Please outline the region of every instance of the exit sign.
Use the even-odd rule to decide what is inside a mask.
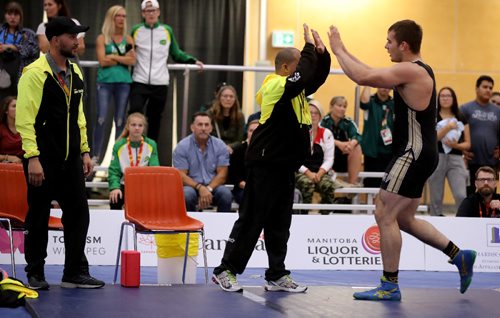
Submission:
[[[292,31],[273,31],[272,34],[272,47],[280,48],[289,47],[293,47],[294,45],[294,32]]]

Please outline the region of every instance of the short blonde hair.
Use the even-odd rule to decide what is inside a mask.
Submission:
[[[336,96],[332,98],[330,102],[330,106],[332,106],[340,103],[341,102],[345,102],[345,103],[347,107],[347,101],[345,97],[343,96]]]

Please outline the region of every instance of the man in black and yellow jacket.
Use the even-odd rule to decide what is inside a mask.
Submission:
[[[29,286],[34,289],[48,289],[49,285],[44,278],[44,268],[48,239],[48,222],[52,200],[57,200],[63,211],[62,221],[64,228],[65,264],[61,287],[72,288],[99,288],[105,284],[89,275],[88,264],[84,251],[89,223],[89,211],[85,188],[85,176],[91,173],[92,169],[87,138],[86,122],[83,111],[82,100],[84,86],[82,73],[78,66],[67,59],[74,56],[78,47],[77,33],[88,31],[88,27],[76,25],[69,17],[58,17],[51,20],[46,26],[46,34],[50,44],[50,51],[25,68],[19,82],[19,93],[16,113],[16,127],[22,138],[22,145],[25,152],[24,168],[28,187],[28,202],[29,208],[26,220],[25,247],[26,269]]]
[[[257,101],[261,106],[260,124],[253,134],[246,155],[246,163],[248,167],[248,174],[242,203],[239,210],[239,217],[234,225],[226,246],[221,264],[214,269],[213,279],[224,291],[237,292],[242,291],[234,275],[243,273],[263,228],[265,244],[270,267],[265,272],[266,290],[271,291],[304,292],[307,288],[294,282],[284,264],[292,216],[293,197],[295,184],[295,172],[302,164],[310,147],[310,137],[311,117],[308,104],[305,97],[315,92],[326,80],[330,67],[330,56],[316,31],[312,30],[312,38],[308,27],[304,24],[304,39],[306,43],[302,51],[292,48],[281,50],[277,55],[275,61],[276,72],[267,76],[256,96]]]

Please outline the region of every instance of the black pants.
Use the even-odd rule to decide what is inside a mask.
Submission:
[[[120,188],[122,192],[122,198],[118,198],[117,202],[115,203],[114,203],[110,201],[110,209],[113,210],[122,210],[124,205],[124,197],[125,193],[123,184]]]
[[[168,90],[168,85],[150,85],[134,82],[132,82],[129,100],[130,104],[129,113],[138,112],[145,114],[148,120],[148,125],[147,136],[152,139],[158,142],[162,114],[165,108]]]
[[[255,247],[263,228],[266,251],[268,256],[269,267],[266,271],[265,280],[275,280],[290,273],[285,267],[284,263],[287,251],[287,244],[290,234],[289,229],[291,224],[293,199],[295,182],[294,172],[291,168],[260,166],[255,166],[249,168],[242,204],[239,209],[239,217],[234,225],[225,249],[221,265],[214,269],[214,273],[218,274],[227,269],[236,274],[243,273]]]
[[[26,228],[25,237],[25,257],[27,264],[25,268],[28,277],[35,275],[43,275],[48,241],[48,223],[52,200],[57,200],[63,212],[62,221],[64,228],[65,261],[64,276],[70,276],[88,273],[88,263],[84,251],[89,224],[89,211],[85,188],[85,183],[81,157],[78,155],[67,160],[63,165],[53,166],[50,161],[40,158],[45,178],[41,186],[37,187],[30,185],[28,181],[28,160],[23,161],[28,190],[28,202],[29,208],[25,223]]]
[[[381,155],[377,158],[366,156],[364,156],[364,171],[371,172],[384,172],[386,169],[392,158],[392,155]],[[366,178],[362,181],[365,187],[380,187],[381,183],[381,178]]]

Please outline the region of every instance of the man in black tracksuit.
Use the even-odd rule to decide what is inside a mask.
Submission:
[[[99,288],[105,284],[89,275],[88,264],[84,251],[89,223],[89,211],[86,194],[84,176],[92,172],[92,163],[90,159],[85,117],[83,111],[82,98],[84,91],[84,86],[82,73],[78,66],[67,59],[75,54],[78,47],[77,33],[88,31],[88,27],[76,25],[69,17],[59,17],[51,20],[46,27],[46,34],[50,44],[50,51],[25,68],[19,82],[19,93],[17,105],[16,127],[22,137],[22,146],[25,153],[24,167],[28,188],[28,202],[29,208],[25,222],[25,244],[26,272],[31,289],[49,289],[49,285],[45,279],[44,270],[48,239],[48,223],[52,199],[57,200],[63,212],[62,221],[64,228],[65,261],[61,287],[68,288]]]
[[[330,67],[330,56],[317,33],[313,29],[311,38],[308,27],[304,24],[304,36],[306,44],[301,52],[294,48],[288,48],[279,52],[275,60],[276,73],[267,76],[255,99],[261,106],[260,125],[254,132],[246,154],[246,163],[248,167],[248,175],[243,200],[239,210],[239,218],[235,223],[227,243],[221,265],[214,269],[213,279],[223,290],[233,292],[243,290],[238,284],[235,275],[243,273],[263,228],[270,269],[265,272],[266,290],[273,291],[304,292],[308,287],[299,285],[291,279],[284,263],[292,216],[293,197],[295,185],[295,171],[301,166],[307,153],[310,149],[310,134],[311,118],[305,97],[315,92],[326,80]]]

